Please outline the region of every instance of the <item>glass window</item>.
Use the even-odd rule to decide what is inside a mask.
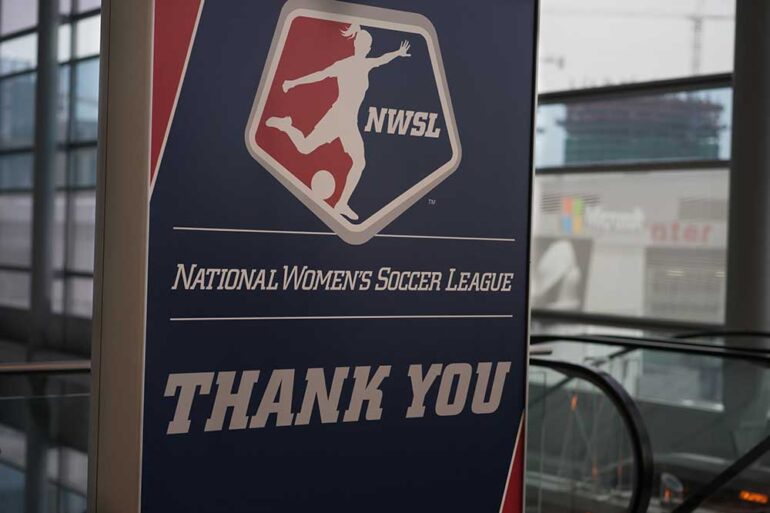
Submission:
[[[23,266],[29,266],[31,257],[31,243],[32,203],[30,194],[0,194],[0,241],[0,265]]]
[[[72,0],[59,0],[59,9],[61,14],[64,15],[68,15],[71,13],[72,9]]]
[[[72,28],[70,24],[64,24],[59,26],[58,39],[58,58],[59,62],[63,62],[68,61],[71,57],[72,42],[71,37]]]
[[[101,0],[78,0],[78,11],[83,12],[91,10],[101,8]]]
[[[66,187],[67,183],[67,160],[68,152],[60,149],[56,154],[55,175],[55,184],[57,188],[62,188]]]
[[[87,18],[76,23],[76,47],[75,51],[78,58],[91,56],[99,54],[100,44],[100,15]]]
[[[84,318],[91,318],[92,314],[93,301],[92,297],[93,291],[93,280],[89,278],[74,277],[76,278],[69,278],[65,281],[63,291],[61,288],[61,281],[59,287],[60,292],[64,305],[64,309],[63,313],[67,315]],[[52,298],[56,301],[56,295]],[[53,304],[60,304],[56,302]]]
[[[718,323],[723,321],[724,303],[729,173],[726,169],[677,171],[576,173],[539,175],[535,181],[533,219],[534,238],[532,284],[533,309],[575,311],[599,314]]]
[[[51,308],[53,313],[58,314],[65,314],[64,299],[64,279],[60,277],[55,277],[52,283],[51,290]]]
[[[56,197],[54,204],[54,226],[53,255],[56,274],[52,291],[55,312],[67,316],[91,318],[92,273],[94,264],[96,156],[100,38],[100,0],[58,0],[62,17],[58,32],[59,87],[57,113]],[[40,0],[0,0],[0,35],[9,38],[0,42],[0,308],[29,308],[30,267],[32,228],[32,210],[31,191],[33,184],[36,77],[38,35],[35,30]]]
[[[0,80],[0,148],[31,147],[33,143],[34,131],[35,74],[29,74]]]
[[[4,190],[8,190],[31,189],[33,182],[33,157],[31,153],[23,153],[0,156],[0,194]]]
[[[96,183],[97,155],[97,151],[95,147],[74,150],[71,152],[70,169],[70,185],[74,187],[94,187]]]
[[[8,40],[0,43],[0,74],[6,74],[18,72],[35,68],[37,63],[37,34],[31,34],[29,35]]]
[[[95,233],[95,193],[91,191],[71,193],[68,216],[69,229],[68,234],[68,256],[67,269],[82,272],[93,272],[94,267]]]
[[[676,160],[726,160],[730,158],[732,106],[732,88],[716,89],[589,101],[584,100],[565,103],[541,105],[538,109],[536,141],[536,164],[538,168],[607,163]]]
[[[68,234],[66,224],[68,207],[67,202],[67,192],[58,192],[55,197],[54,210],[53,256],[53,266],[56,271],[63,271],[65,264],[65,240]],[[61,305],[63,290],[63,282],[60,280],[54,282],[53,296],[60,298],[53,303]]]
[[[60,141],[66,141],[68,137],[68,128],[70,101],[70,76],[71,70],[69,65],[61,65],[59,69],[58,85],[59,93],[57,107],[57,136]]]
[[[77,64],[75,69],[76,75],[75,79],[76,85],[74,101],[75,102],[72,138],[76,140],[95,140],[97,136],[98,108],[99,59],[85,61]]]
[[[631,0],[542,0],[541,13],[538,85],[541,91],[564,90],[724,72],[732,71],[734,30],[735,0],[647,0],[643,2]]]
[[[62,270],[89,273],[93,272],[94,262],[95,216],[95,191],[84,191],[69,194],[64,192],[58,193],[56,199],[55,210],[54,251],[54,265],[57,270]]]
[[[37,24],[38,10],[38,2],[35,0],[2,0],[0,11],[0,32],[4,35],[17,31],[33,27]]]
[[[55,206],[54,249],[54,269],[87,273],[93,272],[94,264],[95,218],[95,192],[91,190],[72,193],[61,192],[57,194]]]
[[[1,306],[25,309],[29,308],[29,300],[30,280],[28,272],[7,271],[0,270],[0,304]]]

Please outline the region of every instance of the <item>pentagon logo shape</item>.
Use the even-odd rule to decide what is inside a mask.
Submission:
[[[246,145],[253,157],[341,238],[351,244],[364,244],[457,169],[461,159],[460,142],[436,32],[431,22],[423,15],[329,0],[290,0],[281,12],[246,130]]]

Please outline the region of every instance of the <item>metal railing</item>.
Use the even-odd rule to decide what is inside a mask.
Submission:
[[[48,361],[34,362],[12,363],[0,364],[0,376],[15,375],[30,375],[53,374],[89,374],[91,370],[91,364],[90,360],[69,360],[67,361]]]

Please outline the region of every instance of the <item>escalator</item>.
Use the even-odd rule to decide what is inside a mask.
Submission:
[[[535,365],[531,372],[530,387],[528,490],[530,497],[527,506],[530,512],[565,511],[586,512],[619,511],[616,506],[629,491],[620,479],[610,480],[607,474],[611,468],[620,476],[631,471],[638,487],[637,496],[649,493],[649,502],[643,511],[770,512],[770,348],[764,334],[721,334],[703,334],[695,336],[539,335],[531,337],[533,348],[548,348],[547,360],[560,363],[571,362],[604,375],[622,387],[638,416],[636,420],[648,436],[652,474],[640,479],[635,468],[642,468],[628,441],[620,446],[615,457],[608,456],[608,447],[618,446],[617,438],[634,439],[627,423],[623,426],[591,403],[605,401],[599,389],[583,391],[574,377],[571,386],[556,382],[545,384],[546,393],[573,397],[571,404],[555,402],[540,413],[537,398],[544,385]],[[541,461],[555,458],[559,465],[552,465],[551,477],[565,478],[563,467],[571,465],[580,469],[568,479],[572,491],[564,495],[574,502],[545,507],[532,501],[532,494],[538,492],[534,484],[541,474]],[[594,504],[577,501],[581,491],[593,489]],[[539,445],[537,430],[548,432],[558,432],[544,437],[562,439]],[[629,498],[624,511],[639,511]],[[558,443],[572,451],[557,452]]]
[[[528,405],[528,454],[526,507],[528,512],[539,513],[553,511],[629,512],[640,513],[647,510],[652,490],[653,468],[650,439],[640,413],[633,400],[618,382],[609,374],[578,364],[533,357],[530,362],[530,381]]]

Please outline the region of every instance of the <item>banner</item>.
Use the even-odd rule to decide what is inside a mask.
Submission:
[[[155,0],[154,13],[151,154],[141,491],[143,512],[366,511],[522,512],[528,313],[528,271],[536,5],[533,0],[467,2],[458,0],[345,2],[310,0],[232,2]]]

